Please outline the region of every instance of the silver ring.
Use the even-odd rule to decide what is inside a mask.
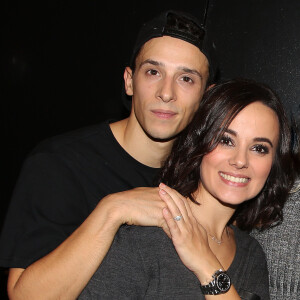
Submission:
[[[174,218],[175,221],[180,221],[182,218],[183,217],[179,215],[175,217]]]

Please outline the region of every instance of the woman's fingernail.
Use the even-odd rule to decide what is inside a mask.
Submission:
[[[162,188],[166,187],[166,185],[162,183],[161,182],[159,186]]]
[[[163,211],[167,216],[169,213],[169,212],[167,208],[165,207],[164,206]]]
[[[164,195],[167,194],[165,193],[167,192],[162,189],[160,189],[160,193]]]

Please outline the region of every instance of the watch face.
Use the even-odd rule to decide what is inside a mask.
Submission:
[[[219,288],[221,292],[227,292],[229,289],[231,285],[230,277],[225,273],[222,273],[218,275],[216,279],[216,284],[218,288]]]

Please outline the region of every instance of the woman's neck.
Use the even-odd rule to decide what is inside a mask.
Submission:
[[[203,192],[199,190],[195,197],[196,201],[200,203],[200,205],[194,204],[196,203],[191,202],[191,208],[194,215],[197,220],[206,230],[210,236],[214,236],[216,239],[221,240],[228,222],[234,213],[235,212],[235,208],[222,203],[217,199],[207,192],[203,190]]]

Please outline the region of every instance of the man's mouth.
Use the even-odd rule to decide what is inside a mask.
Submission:
[[[172,111],[168,110],[162,110],[158,109],[156,110],[152,110],[150,111],[158,117],[163,119],[167,119],[171,118],[176,115],[176,113]]]

